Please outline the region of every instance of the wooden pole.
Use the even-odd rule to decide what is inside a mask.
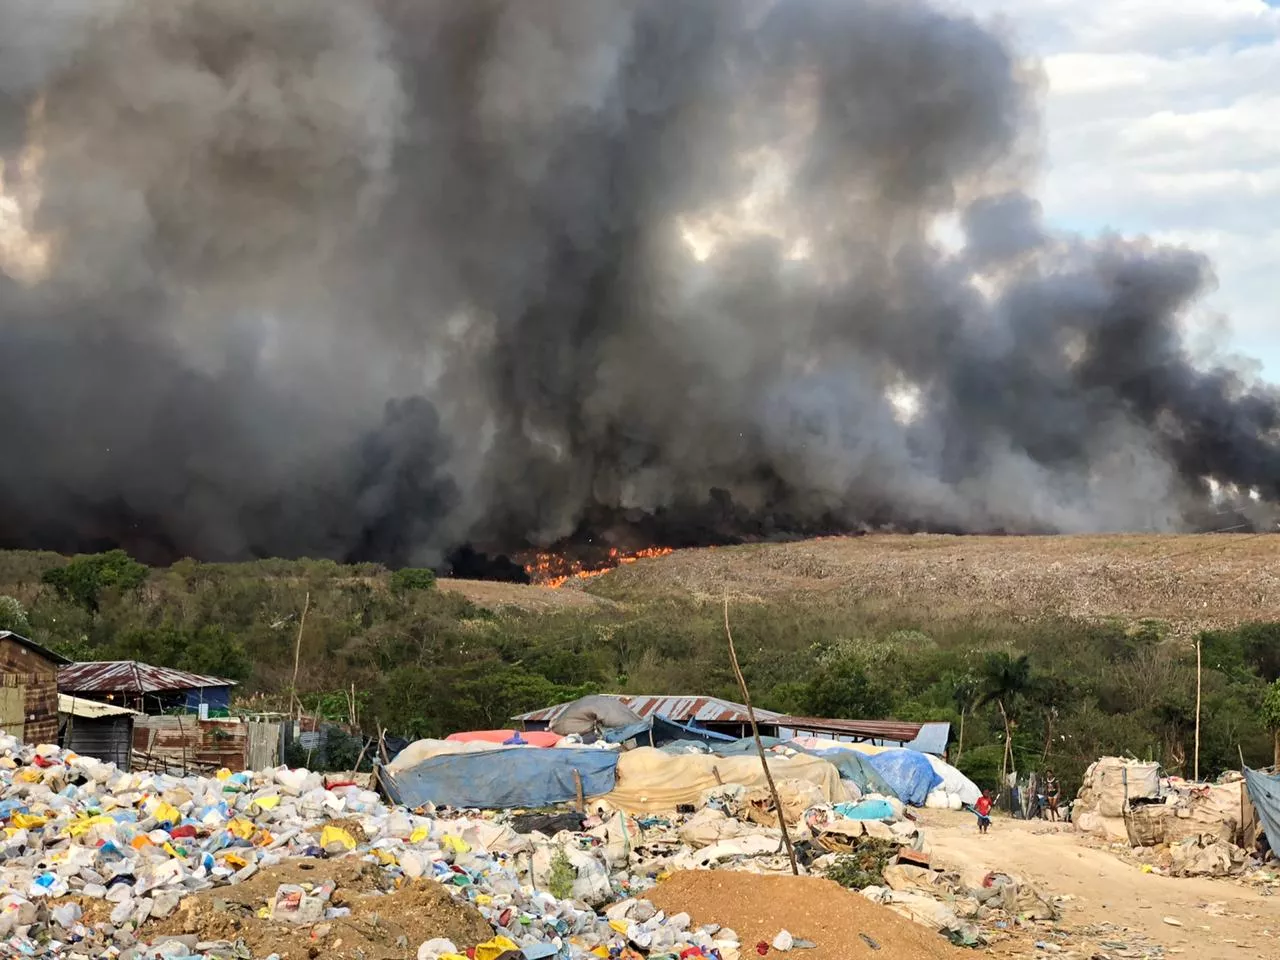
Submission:
[[[575,768],[572,772],[575,785],[577,803],[579,812],[585,814],[586,808],[583,782],[580,773]]]
[[[784,845],[788,856],[793,875],[799,876],[798,866],[786,823],[782,804],[768,765],[751,701],[748,688],[737,657],[730,628],[729,615],[729,602],[727,594],[724,600],[724,624],[731,662],[746,707],[755,744],[776,811]]]
[[[1197,665],[1196,680],[1195,732],[1194,757],[1194,781],[1198,783],[1200,779],[1199,775],[1200,767],[1200,735],[1201,713],[1201,643],[1197,637],[1196,644],[1196,661]]]
[[[300,648],[307,615],[309,608],[309,591],[307,591],[295,641],[294,662],[291,690],[291,699],[290,708],[291,712],[296,704],[299,709],[299,718],[301,713],[300,708],[300,701],[297,695],[297,683],[300,661]]]

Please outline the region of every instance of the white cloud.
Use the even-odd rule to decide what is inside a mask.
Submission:
[[[1280,379],[1280,304],[1280,75],[1280,7],[1256,0],[962,0],[959,5],[985,18],[996,18],[1022,49],[1041,59],[1048,82],[1044,123],[1046,166],[1039,192],[1049,221],[1085,231],[1112,229],[1125,234],[1141,233],[1204,250],[1214,261],[1220,285],[1205,306],[1230,318],[1233,347],[1262,358],[1272,379]]]

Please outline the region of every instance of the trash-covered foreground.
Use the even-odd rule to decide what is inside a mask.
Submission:
[[[658,911],[644,896],[657,880],[677,872],[713,868],[778,875],[790,873],[772,803],[758,792],[729,783],[708,792],[695,810],[637,817],[619,811],[425,815],[385,804],[377,794],[355,785],[326,787],[318,774],[286,769],[201,777],[119,772],[114,766],[47,746],[29,747],[0,735],[0,955],[73,958],[332,958],[450,960],[531,960],[634,956],[733,959],[758,953],[731,930],[695,924],[687,914]],[[1019,912],[1051,917],[1053,904],[997,878],[991,891],[966,898],[950,877],[893,865],[898,858],[928,863],[925,840],[894,799],[869,797],[856,804],[829,804],[810,784],[783,782],[783,816],[791,823],[804,873],[866,870],[867,896],[961,943],[979,942],[978,920],[1018,924]],[[775,952],[787,946],[804,932],[778,930]],[[961,903],[964,918],[940,900]]]

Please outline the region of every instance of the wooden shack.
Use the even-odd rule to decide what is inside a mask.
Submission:
[[[17,634],[0,630],[0,731],[30,743],[56,743],[58,734],[58,669],[71,661]]]

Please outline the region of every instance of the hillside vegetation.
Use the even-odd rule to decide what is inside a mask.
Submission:
[[[1018,769],[1054,768],[1071,781],[1100,753],[1127,752],[1159,759],[1172,771],[1191,774],[1196,638],[1204,643],[1202,774],[1238,766],[1240,750],[1253,765],[1270,763],[1280,695],[1266,696],[1280,674],[1280,617],[1273,562],[1280,538],[1211,536],[1053,538],[863,537],[689,551],[639,562],[556,591],[540,587],[443,581],[433,585],[430,573],[302,560],[217,565],[185,561],[150,570],[119,553],[77,558],[30,552],[0,553],[0,629],[14,629],[77,659],[134,658],[239,680],[238,701],[261,708],[287,704],[300,616],[308,608],[300,649],[299,692],[311,708],[345,719],[347,691],[355,685],[363,726],[417,736],[504,725],[512,714],[589,692],[698,693],[738,698],[723,644],[722,601],[729,595],[736,643],[759,705],[808,715],[950,721],[965,734],[952,756],[981,783],[999,776],[1007,713]]]

